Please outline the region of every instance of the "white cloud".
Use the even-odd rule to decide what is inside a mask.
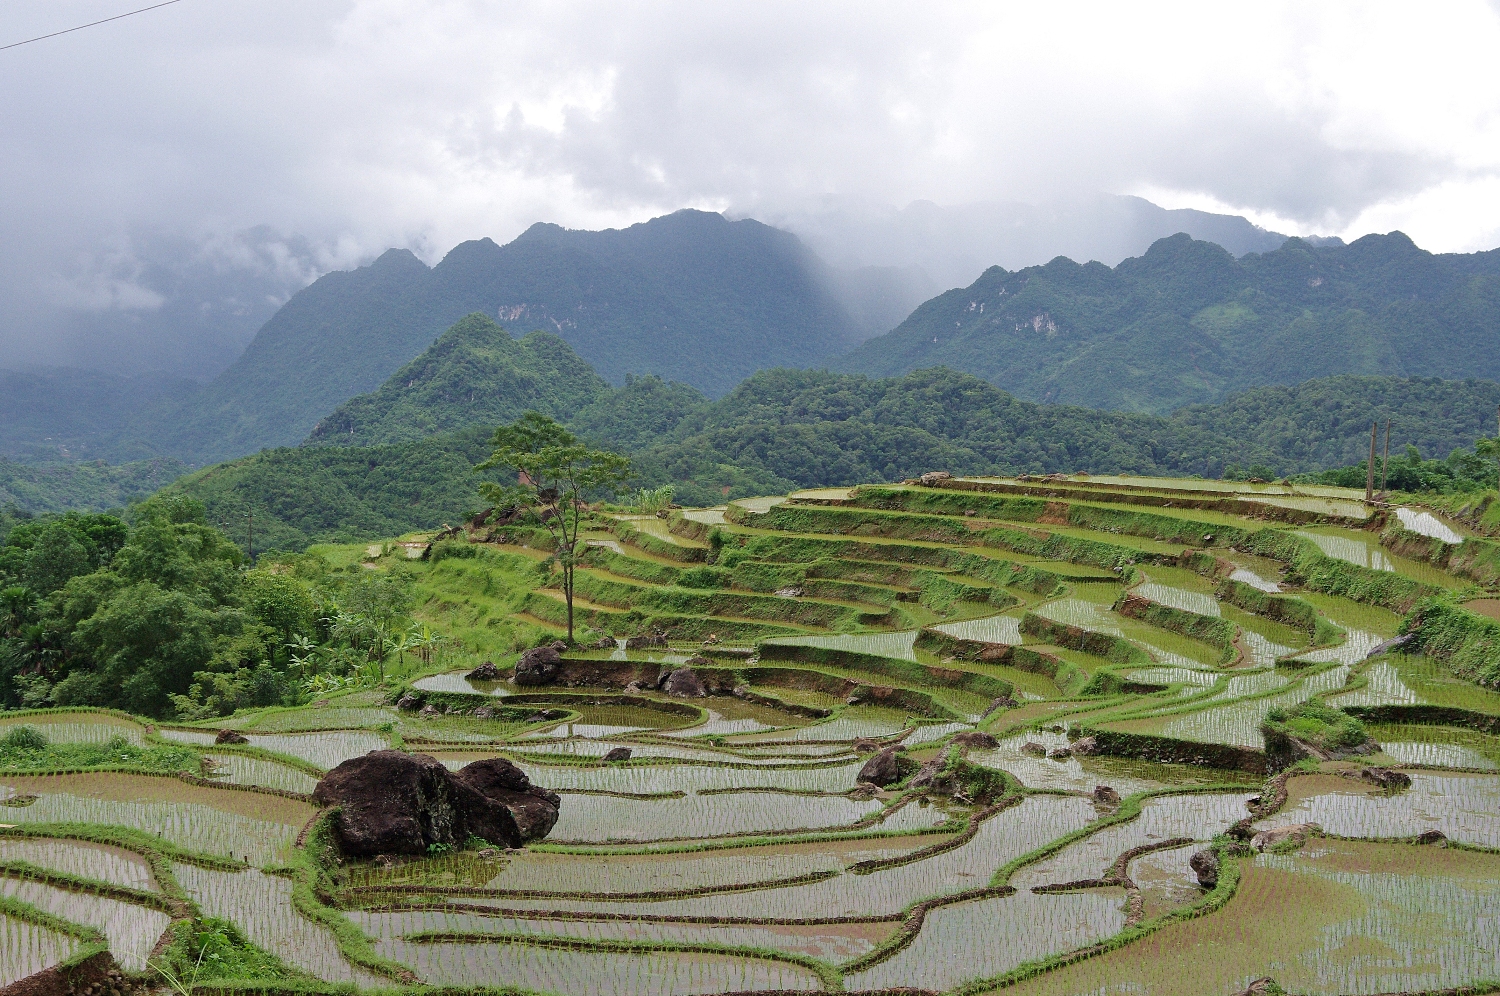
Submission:
[[[48,291],[79,256],[119,243],[142,224],[223,245],[257,224],[307,237],[312,253],[245,257],[247,266],[343,266],[393,245],[408,245],[431,262],[463,238],[507,240],[540,219],[574,227],[620,226],[687,205],[773,214],[830,194],[885,203],[1033,200],[1103,191],[1146,194],[1164,204],[1235,211],[1278,230],[1344,235],[1401,227],[1427,248],[1465,251],[1493,245],[1500,202],[1500,15],[1487,4],[1099,4],[721,3],[567,4],[465,0],[247,0],[234,4],[188,0],[161,10],[0,54],[0,172],[8,178],[0,248],[8,312],[0,316],[0,349],[38,348],[47,336]],[[0,42],[119,12],[119,0],[12,0]]]

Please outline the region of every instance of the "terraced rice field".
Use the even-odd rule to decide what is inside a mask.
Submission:
[[[1472,583],[1409,555],[1411,535],[1448,546],[1466,539],[1431,513],[1366,507],[1357,493],[1215,482],[1085,477],[822,489],[655,517],[599,515],[578,573],[579,647],[564,650],[555,684],[535,686],[436,669],[405,682],[190,725],[80,709],[0,716],[0,731],[30,725],[54,744],[180,744],[192,752],[178,774],[107,767],[0,770],[0,986],[106,948],[125,971],[152,977],[149,960],[190,951],[195,930],[230,938],[258,974],[214,980],[241,991],[401,990],[511,986],[575,996],[850,990],[1231,995],[1262,975],[1299,994],[1433,992],[1500,979],[1500,693],[1472,683],[1474,669],[1410,644],[1385,652],[1416,606],[1451,591],[1477,605]],[[380,861],[346,859],[310,795],[322,774],[347,759],[386,748],[429,753],[451,768],[500,755],[561,796],[560,821],[547,837],[517,851],[470,846]],[[560,590],[547,586],[517,595],[532,626],[561,628]],[[1311,822],[1307,835],[1261,852],[1248,844],[1256,831]],[[1348,743],[1320,739],[1330,717],[1361,719]],[[666,676],[687,668],[705,694],[667,694]],[[537,552],[492,545],[477,555],[537,564]],[[1200,881],[1193,856],[1210,850],[1219,862],[1218,882]],[[1379,788],[1365,767],[1404,772],[1409,787]],[[896,771],[860,785],[866,764],[886,751]],[[221,728],[243,733],[246,745],[215,743]]]

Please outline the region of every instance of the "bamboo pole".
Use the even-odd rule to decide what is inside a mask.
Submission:
[[[1367,482],[1365,499],[1368,503],[1373,500],[1374,490],[1374,477],[1377,442],[1378,422],[1372,422],[1370,442],[1369,457],[1367,465]]]
[[[1382,475],[1381,492],[1385,494],[1388,490],[1387,484],[1388,480],[1389,450],[1390,442],[1391,419],[1387,419],[1385,434],[1384,455],[1382,465]]]

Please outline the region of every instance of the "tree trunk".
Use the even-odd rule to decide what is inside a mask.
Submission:
[[[573,579],[573,570],[571,564],[564,564],[564,589],[567,617],[567,643],[571,646],[574,642]]]

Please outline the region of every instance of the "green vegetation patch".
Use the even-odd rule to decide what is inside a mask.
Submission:
[[[1500,623],[1468,611],[1441,598],[1430,598],[1422,601],[1403,625],[1403,631],[1414,635],[1423,652],[1447,665],[1458,676],[1491,689],[1500,689]]]
[[[12,726],[0,739],[0,771],[34,773],[50,771],[79,771],[100,768],[160,772],[190,771],[196,773],[200,768],[199,754],[185,746],[161,743],[139,744],[119,735],[102,742],[80,743],[54,743],[31,725]]]

